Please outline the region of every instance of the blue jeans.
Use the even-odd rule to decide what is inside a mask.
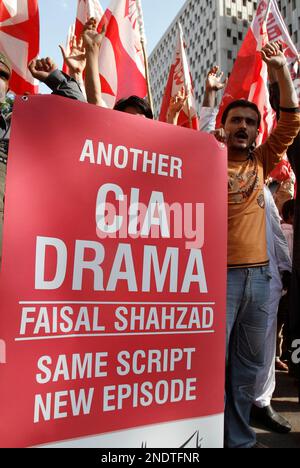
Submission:
[[[268,319],[268,303],[270,291],[270,271],[268,266],[260,267],[233,269],[228,269],[227,286],[227,323],[226,342],[227,346],[226,353],[226,393],[225,416],[225,446],[229,448],[250,448],[256,443],[256,436],[249,424],[251,407],[255,397],[256,376],[259,369],[264,365],[265,349],[265,341]]]

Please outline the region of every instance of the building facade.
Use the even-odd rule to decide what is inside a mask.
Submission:
[[[187,0],[186,2],[149,57],[149,63],[151,86],[153,97],[154,111],[156,118],[159,114],[162,98],[167,81],[174,50],[177,32],[177,22],[181,23],[187,48],[187,53],[190,69],[195,87],[195,96],[198,113],[202,104],[205,87],[206,74],[213,65],[219,65],[225,76],[229,76],[240,47],[257,8],[257,1],[247,0]],[[291,36],[299,51],[300,31],[300,0],[282,0],[278,4]]]

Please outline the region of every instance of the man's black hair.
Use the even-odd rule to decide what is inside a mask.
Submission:
[[[285,222],[288,222],[290,216],[294,216],[295,206],[295,201],[294,199],[290,199],[285,202],[282,207],[282,217]]]
[[[153,119],[153,114],[150,106],[148,102],[144,99],[134,95],[130,96],[131,97],[121,99],[115,104],[114,109],[119,111],[124,112],[127,107],[131,107],[135,108],[142,114],[146,117],[150,119]]]
[[[256,112],[258,116],[257,128],[261,127],[260,126],[261,120],[261,114],[256,104],[250,101],[242,99],[238,100],[236,100],[231,102],[225,109],[222,115],[221,121],[223,125],[224,125],[228,116],[228,114],[232,109],[240,107],[246,108],[250,108]]]

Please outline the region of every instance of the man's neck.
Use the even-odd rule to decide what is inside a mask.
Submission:
[[[241,150],[232,149],[228,149],[228,160],[230,161],[241,162],[245,162],[249,157],[249,149]]]

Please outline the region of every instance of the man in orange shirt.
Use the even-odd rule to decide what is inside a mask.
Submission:
[[[228,150],[228,272],[227,295],[227,359],[226,382],[225,435],[225,445],[230,448],[251,448],[256,446],[256,435],[249,425],[251,405],[254,399],[255,385],[257,372],[264,365],[265,344],[268,316],[268,307],[270,275],[266,241],[266,225],[265,202],[263,189],[265,178],[281,159],[299,131],[300,125],[300,117],[297,97],[280,43],[268,43],[262,50],[262,59],[277,72],[281,98],[281,116],[277,126],[265,143],[255,149],[255,142],[260,124],[261,115],[255,104],[244,100],[231,102],[222,115],[223,134],[226,138]]]

